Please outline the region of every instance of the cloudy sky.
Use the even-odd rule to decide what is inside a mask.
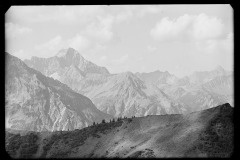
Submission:
[[[59,50],[65,48],[72,47],[79,51],[82,56],[98,65],[107,67],[111,73],[116,73],[128,71],[137,72],[151,72],[156,70],[167,71],[180,77],[187,75],[195,71],[199,71],[210,70],[219,65],[228,70],[232,70],[233,64],[233,10],[230,5],[119,5],[102,6],[15,6],[10,8],[5,15],[6,19],[5,26],[6,51],[22,59],[29,59],[33,56],[44,57],[50,57],[56,55]]]

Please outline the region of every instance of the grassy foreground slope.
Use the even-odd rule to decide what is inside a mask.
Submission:
[[[173,115],[159,115],[122,119],[122,120],[110,123],[102,123],[79,130],[70,131],[46,132],[33,132],[23,135],[14,133],[6,132],[6,149],[11,157],[19,157],[32,158],[37,157],[46,158],[53,157],[57,158],[90,157],[230,157],[233,152],[233,109],[228,103],[216,107],[201,111],[183,115],[179,114]]]

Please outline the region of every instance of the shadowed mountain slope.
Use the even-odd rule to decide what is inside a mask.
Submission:
[[[9,154],[13,157],[23,157],[27,158],[32,157],[59,157],[63,158],[78,157],[147,157],[230,157],[233,152],[233,108],[228,104],[224,104],[216,107],[201,111],[183,115],[179,114],[171,115],[154,115],[143,117],[133,118],[129,118],[110,123],[104,123],[78,130],[66,132],[40,133],[33,133],[23,136],[6,132],[6,148]],[[13,142],[17,140],[17,144]]]
[[[71,130],[85,127],[93,123],[94,121],[99,122],[103,119],[108,119],[112,117],[98,110],[89,98],[75,92],[66,85],[56,80],[45,76],[38,71],[30,68],[19,59],[5,52],[6,56],[6,68],[5,91],[5,112],[6,128],[9,128],[19,130],[47,131],[60,130]]]

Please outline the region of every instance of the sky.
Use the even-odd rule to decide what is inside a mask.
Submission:
[[[233,70],[233,10],[231,6],[226,4],[222,5],[211,5],[102,5],[80,6],[76,5],[70,6],[12,6],[5,14],[5,33],[6,51],[11,54],[23,60],[29,59],[33,56],[48,58],[56,55],[59,50],[71,47],[77,50],[86,59],[100,66],[104,66],[112,73],[117,73],[129,71],[134,72],[152,72],[158,70],[163,71],[167,71],[179,77],[188,75],[195,71],[209,71],[220,65],[227,70]]]

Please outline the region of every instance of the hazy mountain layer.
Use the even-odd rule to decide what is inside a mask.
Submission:
[[[23,158],[36,158],[40,157],[45,158],[62,158],[115,157],[113,158],[119,157],[123,158],[132,157],[138,158],[143,157],[179,157],[230,157],[233,152],[233,109],[229,104],[225,104],[210,109],[183,115],[171,115],[151,116],[125,119],[111,123],[104,123],[78,130],[66,132],[40,133],[33,133],[23,136],[7,132],[6,137],[6,150],[12,157]]]
[[[188,111],[196,111],[204,109],[213,107],[227,102],[233,105],[233,76],[231,72],[225,71],[222,67],[218,66],[218,67],[211,71],[199,72],[195,72],[189,76],[182,78],[178,78],[172,75],[167,72],[163,72],[157,71],[149,73],[136,73],[136,75],[146,82],[153,84],[159,88],[170,97],[179,102],[183,103],[186,107]]]
[[[176,83],[178,79],[177,78],[177,77],[171,74],[167,71],[163,72],[159,71],[153,71],[155,72],[145,73],[136,73],[135,75],[137,76],[143,80],[149,83],[152,83],[156,85],[161,84],[172,84]]]
[[[186,93],[181,96],[178,100],[190,106],[195,110],[200,110],[216,106],[227,102],[233,105],[233,79],[232,75],[224,75],[220,76],[217,76],[211,80],[205,83],[204,83],[198,88],[190,90]]]
[[[220,66],[216,67],[214,70],[210,71],[195,72],[187,77],[189,77],[190,84],[191,83],[196,84],[202,84],[207,82],[213,79],[218,76],[224,76],[229,74],[230,73],[226,71]]]
[[[186,109],[180,104],[170,98],[163,92],[155,86],[151,84],[148,84],[138,78],[130,72],[113,75],[104,76],[100,75],[93,75],[83,79],[82,83],[76,84],[76,86],[79,86],[76,91],[81,93],[85,95],[90,98],[97,107],[97,108],[106,113],[116,116],[132,116],[157,115],[164,114],[181,113],[185,113]]]
[[[84,59],[78,52],[71,48],[67,50],[62,50],[54,57],[44,59],[34,58],[30,61],[25,61],[28,65],[40,71],[46,75],[58,80],[67,85],[73,90],[90,98],[99,110],[114,116],[141,116],[151,114],[159,114],[184,113],[208,108],[227,102],[233,105],[233,93],[233,82],[231,79],[232,74],[226,71],[220,66],[211,71],[197,72],[183,78],[178,78],[166,71],[164,72],[158,71],[147,73],[139,73],[133,74],[130,72],[115,74],[108,74],[109,72],[102,67],[99,67]]]
[[[90,73],[94,73],[109,74],[108,70],[104,67],[97,66],[97,65],[92,63],[92,62],[86,60],[75,50],[71,48],[67,48],[69,49],[64,49],[59,51],[56,56],[48,58],[42,58],[34,57],[33,56],[31,60],[26,60],[24,61],[28,66],[37,70],[47,76],[51,76],[56,77],[61,76],[70,70],[74,68],[76,68],[80,75],[82,75]]]
[[[233,96],[233,77],[232,75],[228,75],[226,76],[218,76],[213,79],[210,81],[203,84],[203,88],[208,91],[211,92],[221,95],[226,95]]]
[[[6,53],[6,70],[5,93],[5,109],[6,128],[21,130],[27,130],[42,131],[46,130],[50,131],[57,130],[71,130],[88,126],[88,125],[93,123],[94,121],[99,122],[104,118],[109,119],[111,116],[99,111],[94,105],[89,98],[86,97],[71,90],[68,86],[57,81],[51,78],[46,77],[39,72],[27,66],[19,59]]]
[[[29,66],[34,68],[40,71],[46,75],[54,78],[69,86],[73,90],[90,98],[99,110],[114,116],[139,116],[157,114],[185,113],[186,109],[179,103],[172,99],[160,90],[155,86],[148,84],[141,80],[135,75],[130,72],[123,73],[117,74],[106,74],[109,72],[97,71],[100,69],[98,67],[95,71],[82,69],[83,67],[78,66],[86,66],[85,64],[86,60],[76,51],[72,49],[68,49],[67,52],[61,51],[55,57],[44,59],[40,59],[36,60],[33,57],[31,61],[25,61]],[[56,63],[58,67],[52,68],[52,66],[55,66],[52,59],[56,59],[56,62],[59,57],[61,57],[61,63]],[[49,64],[41,68],[38,67],[46,63]],[[62,64],[68,64],[63,67],[59,67],[59,65]],[[78,60],[74,57],[80,57],[80,60]],[[38,62],[41,60],[41,64]],[[166,76],[163,76],[164,80]],[[166,72],[167,76],[169,73]]]

